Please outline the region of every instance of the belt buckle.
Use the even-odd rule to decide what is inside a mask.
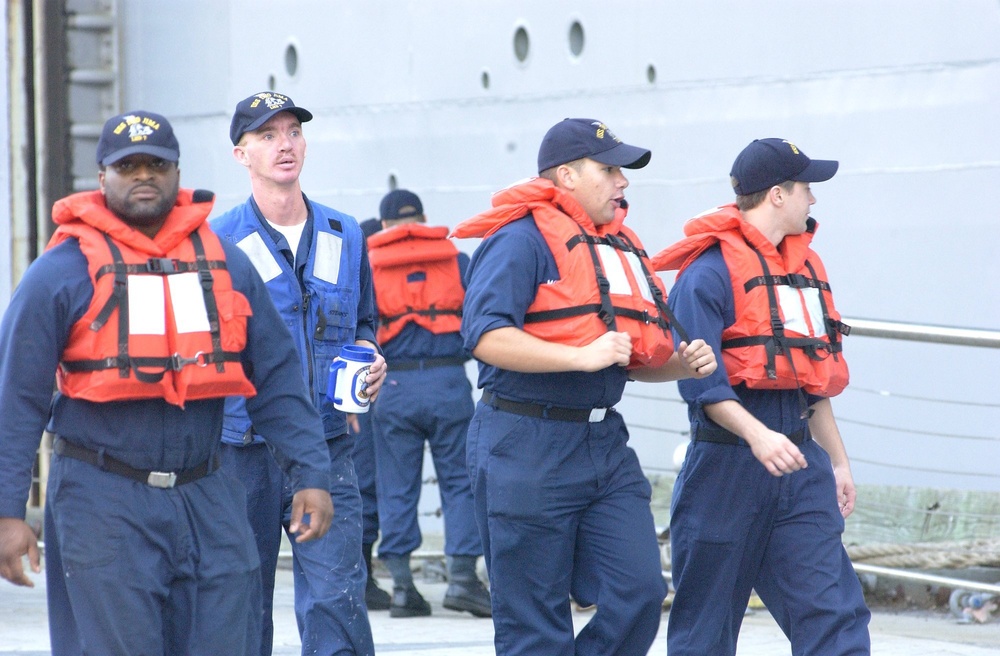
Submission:
[[[600,422],[604,420],[608,411],[608,408],[595,408],[590,411],[590,414],[587,421],[590,423],[595,423]]]
[[[176,486],[177,474],[174,472],[161,472],[153,471],[149,473],[146,482],[149,486],[162,489],[170,489]]]

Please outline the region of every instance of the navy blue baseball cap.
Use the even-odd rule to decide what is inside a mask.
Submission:
[[[550,168],[583,158],[588,158],[603,164],[632,169],[642,168],[647,165],[651,157],[651,151],[623,143],[604,123],[593,119],[567,118],[550,128],[543,139],[538,152],[538,172],[540,173]]]
[[[775,138],[753,140],[737,157],[731,171],[731,183],[737,195],[747,195],[762,191],[787,181],[820,182],[828,180],[834,176],[838,169],[840,162],[832,160],[812,160],[794,144],[786,140]]]
[[[313,117],[312,113],[301,107],[297,107],[290,97],[274,92],[260,92],[240,101],[237,105],[231,122],[230,135],[233,144],[237,146],[244,133],[255,130],[263,125],[276,114],[283,111],[291,112],[302,123],[310,121]]]
[[[380,220],[392,220],[415,217],[423,214],[423,209],[422,204],[418,196],[414,193],[405,189],[397,189],[390,192],[384,196],[380,204]]]
[[[96,154],[97,163],[101,166],[107,166],[125,157],[135,154],[147,154],[175,163],[179,160],[179,144],[167,119],[159,114],[142,110],[135,110],[109,118],[104,125],[98,142]]]

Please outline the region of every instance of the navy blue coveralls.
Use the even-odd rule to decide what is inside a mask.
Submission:
[[[594,373],[571,372],[544,374],[516,373],[480,363],[479,387],[505,402],[584,410],[595,421],[529,417],[479,401],[470,427],[467,448],[478,522],[490,578],[497,654],[526,654],[554,656],[646,655],[659,627],[662,601],[666,593],[650,506],[651,488],[632,449],[627,446],[628,432],[623,419],[616,411],[589,413],[588,409],[609,408],[619,401],[628,377],[625,369],[616,365]],[[471,260],[461,333],[470,352],[486,332],[509,325],[523,329],[525,314],[540,284],[559,278],[556,262],[530,216],[507,225],[483,241]],[[580,602],[597,604],[597,612],[574,640],[570,594]]]
[[[838,509],[835,479],[828,454],[808,436],[808,422],[802,416],[803,405],[798,390],[751,390],[742,384],[733,389],[722,366],[707,378],[678,381],[679,391],[688,404],[693,439],[674,487],[671,511],[671,571],[676,593],[672,603],[668,627],[668,651],[671,656],[730,656],[736,653],[736,643],[751,591],[755,590],[791,642],[793,655],[838,656],[869,654],[868,613],[859,582],[841,542],[845,522]],[[692,337],[703,338],[720,355],[723,329],[735,322],[734,301],[728,269],[717,245],[708,250],[682,272],[668,300],[677,318]],[[788,435],[805,435],[799,447],[810,466],[785,476],[773,477],[755,457],[744,441],[737,445],[697,440],[703,430],[722,430],[704,414],[704,405],[734,399],[770,429]]]
[[[291,539],[296,613],[304,654],[373,654],[374,648],[364,595],[368,574],[362,556],[362,507],[353,460],[354,438],[348,434],[346,417],[326,397],[329,366],[344,344],[354,344],[356,339],[375,341],[375,314],[370,273],[363,236],[354,218],[305,199],[309,212],[294,261],[286,238],[268,225],[252,197],[209,223],[222,240],[236,243],[250,256],[297,345],[296,364],[323,421],[330,461],[329,486],[335,511],[332,527],[323,538],[300,544]],[[271,614],[275,573],[282,525],[288,530],[291,498],[289,487],[266,443],[277,438],[247,418],[241,398],[227,399],[226,418],[223,428],[223,466],[239,476],[248,486],[248,509],[262,563],[264,632],[261,654],[270,654],[273,630]]]
[[[73,654],[186,654],[257,653],[260,640],[260,565],[246,518],[245,491],[240,481],[221,470],[172,489],[155,488],[58,453],[52,459],[47,497],[45,537],[52,653],[58,656]],[[0,329],[0,516],[24,518],[31,469],[44,427],[68,442],[111,457],[141,470],[182,471],[216,458],[223,419],[223,399],[188,401],[184,409],[156,400],[97,403],[52,394],[53,376],[72,325],[84,314],[94,293],[86,262],[74,238],[41,255],[29,268],[14,294]],[[284,452],[293,489],[326,487],[328,465],[317,414],[309,402],[294,360],[294,344],[245,254],[223,242],[234,288],[249,299],[252,309],[242,361],[258,393],[246,404],[255,421],[280,435],[273,445]]]
[[[463,363],[468,358],[459,333],[435,334],[411,321],[391,340],[382,345],[389,371],[374,411],[378,513],[382,536],[379,546],[379,558],[408,557],[422,542],[417,510],[420,496],[425,442],[429,445],[438,481],[443,512],[446,556],[482,556],[482,546],[475,520],[472,495],[466,463],[466,436],[473,411],[472,390]],[[459,268],[463,275],[468,266],[468,255],[458,254]]]

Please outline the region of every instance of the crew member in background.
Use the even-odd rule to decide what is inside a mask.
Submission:
[[[304,655],[349,653],[367,656],[374,650],[365,602],[367,573],[362,556],[362,506],[351,454],[355,446],[344,415],[326,397],[329,366],[344,344],[361,344],[376,348],[374,303],[363,235],[355,219],[305,198],[298,181],[307,151],[301,123],[311,120],[312,114],[278,92],[259,92],[237,103],[230,129],[234,158],[248,170],[252,192],[250,199],[212,221],[213,230],[248,254],[296,342],[301,375],[322,418],[330,461],[329,488],[335,510],[333,525],[325,539],[307,544],[292,543],[296,616]],[[229,398],[223,433],[223,466],[248,485],[248,508],[262,562],[264,605],[264,654],[270,654],[273,629],[271,619],[274,580],[282,524],[288,531],[288,482],[266,444],[274,438],[247,416],[242,397]],[[375,400],[385,375],[385,361],[379,354],[367,378],[369,395]]]
[[[463,277],[469,259],[447,238],[448,228],[427,226],[420,198],[409,190],[397,189],[387,194],[379,204],[383,231],[368,238],[379,318],[378,340],[392,371],[383,387],[381,403],[374,407],[379,517],[382,534],[378,556],[393,575],[392,617],[430,616],[432,609],[414,586],[409,557],[422,541],[417,512],[421,489],[425,443],[429,445],[438,481],[444,518],[445,551],[449,583],[443,603],[445,608],[469,612],[478,617],[491,616],[490,595],[476,574],[476,561],[483,551],[475,519],[465,451],[466,434],[473,411],[471,387],[463,365],[469,358],[459,331],[464,294]]]
[[[686,238],[655,256],[657,270],[681,270],[669,300],[679,322],[722,354],[724,368],[705,378],[679,382],[680,395],[688,402],[692,441],[674,487],[670,521],[672,577],[676,592],[670,611],[667,643],[670,656],[735,655],[740,626],[751,593],[754,589],[791,642],[792,653],[841,656],[870,654],[869,614],[859,582],[841,541],[845,518],[854,510],[856,492],[847,455],[828,397],[838,395],[848,383],[848,370],[842,351],[842,336],[849,331],[836,311],[824,266],[810,246],[818,225],[808,214],[815,200],[809,184],[833,178],[839,163],[833,160],[811,160],[791,142],[771,138],[752,141],[736,158],[730,175],[737,202],[700,215],[685,224]]]
[[[324,536],[333,510],[327,488],[329,463],[318,414],[310,403],[297,366],[293,341],[246,255],[217,238],[206,222],[215,198],[211,192],[179,188],[179,146],[169,122],[160,114],[135,110],[107,120],[97,146],[99,191],[76,193],[55,203],[52,217],[58,227],[47,251],[28,268],[0,325],[0,575],[18,585],[33,585],[22,569],[22,555],[39,571],[36,536],[23,520],[36,452],[45,425],[55,436],[46,502],[47,566],[52,654],[252,654],[260,650],[260,565],[247,519],[242,483],[219,468],[220,434],[226,395],[241,394],[250,417],[280,453],[292,500],[289,530],[300,545]],[[53,376],[58,372],[58,393],[52,398]]]
[[[624,420],[614,409],[629,378],[652,381],[707,375],[717,367],[711,350],[700,340],[672,348],[665,292],[635,234],[624,225],[626,180],[621,168],[639,169],[649,162],[651,151],[622,143],[602,122],[586,119],[566,119],[549,129],[538,152],[539,177],[495,193],[492,209],[457,226],[455,237],[485,237],[471,261],[461,326],[466,346],[480,362],[479,386],[485,389],[470,426],[467,449],[479,527],[483,539],[492,595],[497,654],[646,655],[657,633],[666,590],[650,504],[651,487],[630,447]],[[570,594],[582,605],[596,604],[596,613],[574,639]]]

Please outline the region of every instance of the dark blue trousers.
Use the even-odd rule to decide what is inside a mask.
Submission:
[[[377,541],[379,532],[379,522],[377,505],[376,482],[376,465],[373,422],[374,411],[370,408],[368,413],[357,414],[360,430],[355,436],[355,441],[352,457],[357,477],[362,504],[363,531],[362,544],[373,544]]]
[[[406,556],[418,548],[422,541],[417,512],[421,489],[425,443],[429,445],[439,485],[444,521],[445,553],[450,556],[480,556],[482,547],[475,520],[472,494],[466,463],[466,435],[473,408],[470,384],[462,366],[446,366],[423,370],[390,372],[374,407],[378,512],[382,536],[378,551],[380,558]]]
[[[646,656],[658,630],[666,590],[650,504],[651,488],[632,449],[627,446],[628,434],[621,416],[612,411],[602,423],[582,423],[529,418],[504,412],[479,403],[469,430],[468,459],[491,586],[497,655],[596,656]],[[574,638],[570,601],[571,592],[579,600],[596,604],[597,610],[587,626]]]
[[[375,652],[364,596],[367,574],[361,551],[361,502],[351,456],[354,440],[345,435],[327,441],[331,461],[330,490],[335,514],[330,530],[323,538],[303,543],[295,542],[295,535],[288,535],[292,546],[296,617],[302,642],[302,655],[348,655],[367,656]],[[247,507],[261,561],[263,600],[263,656],[270,655],[273,635],[272,613],[274,581],[282,527],[287,531],[290,521],[292,492],[268,447],[262,444],[237,447],[223,444],[223,468],[240,477],[246,485]]]
[[[668,653],[672,656],[731,656],[735,654],[738,635],[752,588],[756,591],[790,641],[793,656],[857,656],[870,654],[869,618],[861,586],[841,542],[844,522],[837,505],[835,480],[828,455],[811,439],[800,446],[810,466],[781,478],[772,477],[745,446],[692,442],[674,488],[671,513],[671,567],[675,592],[668,623]]]
[[[257,653],[260,648],[260,564],[246,520],[245,494],[239,482],[220,471],[171,490],[156,489],[78,461],[54,455],[50,472],[46,516],[46,562],[53,655],[60,656],[87,654],[184,654]]]

